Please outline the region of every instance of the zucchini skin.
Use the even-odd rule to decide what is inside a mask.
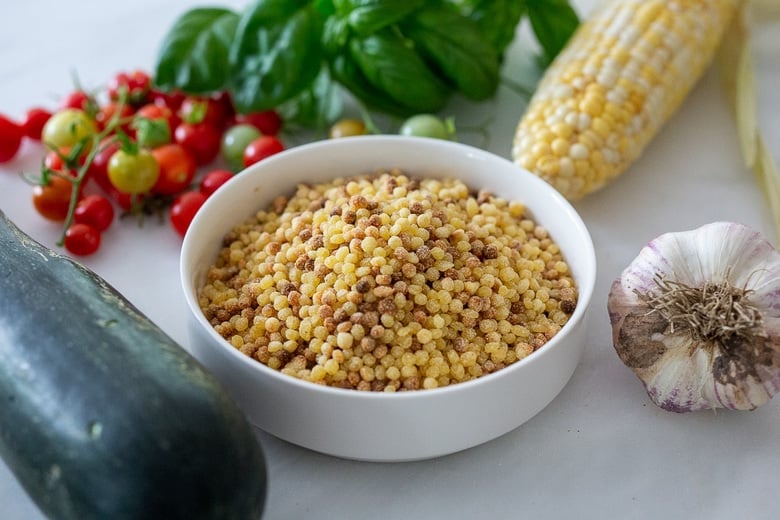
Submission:
[[[47,517],[59,519],[167,519],[254,519],[262,517],[267,488],[267,472],[262,450],[246,418],[216,379],[200,364],[105,281],[84,266],[41,245],[22,232],[0,210],[0,454],[32,500]]]

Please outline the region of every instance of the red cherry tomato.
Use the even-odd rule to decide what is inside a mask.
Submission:
[[[114,101],[119,100],[122,92],[126,92],[128,102],[135,106],[145,103],[151,86],[151,79],[148,73],[141,70],[136,70],[129,73],[125,72],[119,72],[108,83],[107,89],[110,99]]]
[[[234,174],[228,170],[215,170],[206,174],[201,181],[200,186],[200,192],[207,197],[211,196],[218,188],[233,178]]]
[[[72,192],[72,183],[64,178],[52,175],[48,178],[48,183],[44,185],[35,185],[33,188],[33,204],[38,213],[46,219],[56,221],[62,221],[66,218],[69,208]]]
[[[267,111],[256,112],[245,114],[238,114],[235,118],[237,124],[250,124],[258,129],[263,135],[277,135],[281,129],[283,122],[280,115],[274,110],[265,110]]]
[[[56,171],[60,172],[64,172],[65,168],[64,162],[61,157],[56,151],[50,150],[44,157],[43,163],[46,168]],[[60,152],[66,155],[68,151],[64,150]]]
[[[151,190],[154,193],[167,195],[171,195],[179,193],[186,189],[191,183],[196,173],[196,166],[195,161],[191,154],[181,145],[173,143],[161,146],[153,150],[152,153],[159,165],[160,171],[157,181]]]
[[[128,119],[120,125],[124,132],[132,136],[132,127],[131,129],[129,118],[133,116],[134,112],[133,108],[127,104],[114,102],[110,102],[100,107],[95,117],[99,130],[104,130],[112,121],[115,117],[119,119]]]
[[[202,123],[210,126],[218,130],[220,130],[226,126],[230,119],[231,115],[223,102],[216,98],[212,97],[186,96],[179,109],[179,115],[182,121],[192,124],[198,124]]]
[[[176,127],[174,134],[174,141],[188,150],[195,159],[197,165],[202,166],[210,163],[215,159],[219,152],[221,144],[221,137],[220,133],[216,128],[204,123],[196,124],[183,123]]]
[[[249,143],[244,152],[244,165],[247,167],[259,161],[284,150],[284,146],[279,139],[274,136],[269,136],[263,135]]]
[[[59,105],[59,110],[63,110],[67,108],[74,108],[88,112],[90,111],[90,107],[94,106],[95,102],[90,95],[82,90],[74,90],[74,91],[62,98]]]
[[[64,242],[65,248],[74,255],[85,256],[90,255],[96,252],[100,246],[101,240],[100,232],[92,226],[82,223],[74,223],[66,230]]]
[[[41,140],[41,133],[44,126],[53,113],[43,108],[36,107],[28,110],[26,113],[21,125],[23,133],[28,138],[39,141]]]
[[[170,209],[170,219],[172,226],[179,235],[183,237],[196,214],[206,200],[206,196],[199,191],[191,191],[182,194],[176,199]]]
[[[57,172],[76,178],[79,174],[78,170],[84,163],[86,159],[85,154],[79,157],[76,165],[69,166],[63,161],[63,157],[67,158],[69,154],[69,149],[65,148],[58,153],[52,150],[49,151],[45,156],[43,162],[43,166],[48,169]],[[84,183],[80,184],[80,193],[83,191]]]
[[[114,209],[112,204],[106,197],[96,194],[92,194],[84,196],[77,204],[74,213],[74,221],[78,223],[88,224],[100,232],[104,231],[109,228],[113,221],[114,217]]]
[[[88,176],[95,181],[98,186],[105,191],[110,192],[112,187],[111,183],[108,177],[108,164],[110,159],[120,148],[119,142],[113,138],[106,138],[100,143],[99,148],[92,160],[88,169]]]
[[[63,156],[67,157],[69,150],[68,148],[63,148],[57,152],[53,150],[48,151],[44,158],[43,163],[46,168],[59,172],[73,174],[66,166],[63,160]]]
[[[4,116],[0,114],[0,163],[7,162],[14,158],[21,145],[23,134],[23,130],[21,126]]]
[[[180,119],[173,109],[163,104],[150,103],[140,107],[136,113],[136,117],[149,119],[152,120],[165,120],[168,124],[171,136],[173,136],[174,131],[181,121]]]
[[[149,102],[157,105],[164,106],[175,112],[177,112],[186,96],[185,94],[179,91],[165,92],[152,88],[149,93],[148,100]]]
[[[219,106],[221,113],[222,128],[226,127],[235,116],[235,109],[233,104],[232,97],[228,91],[222,91],[212,95],[211,99],[215,101]]]
[[[124,193],[111,186],[106,191],[111,198],[115,201],[122,210],[128,212],[132,210],[134,200],[141,202],[143,199],[143,195],[133,195],[128,193]]]
[[[91,98],[85,91],[77,90],[68,94],[61,99],[59,105],[59,109],[72,108],[82,110],[87,110],[91,104]]]

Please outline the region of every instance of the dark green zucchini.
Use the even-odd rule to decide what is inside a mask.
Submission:
[[[266,493],[266,469],[262,451],[244,414],[207,370],[95,273],[27,237],[0,211],[0,455],[41,511],[50,518],[87,520],[156,519],[256,519],[262,515]]]

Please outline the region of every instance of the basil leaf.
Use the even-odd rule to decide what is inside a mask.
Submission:
[[[501,56],[515,37],[518,24],[523,16],[526,8],[524,0],[450,0],[453,4],[458,6],[461,11],[478,25],[483,36]]]
[[[317,10],[321,16],[326,17],[330,16],[336,13],[336,7],[334,3],[339,0],[312,0]]]
[[[353,37],[349,43],[350,55],[371,85],[399,105],[397,111],[409,113],[420,112],[435,112],[443,108],[451,90],[427,65],[415,51],[412,45],[396,31],[389,28],[363,38]]]
[[[465,96],[474,100],[485,100],[494,94],[499,82],[499,55],[490,43],[485,39],[476,22],[462,15],[453,7],[448,4],[441,3],[418,12],[401,26],[404,34],[414,42],[415,48],[427,61],[432,62],[439,71]]]
[[[367,107],[391,114],[404,115],[408,112],[400,106],[383,92],[373,86],[365,76],[354,61],[347,55],[339,54],[332,57],[329,61],[329,69],[332,77],[347,89],[350,93]]]
[[[329,16],[324,23],[322,37],[322,46],[324,51],[327,56],[334,56],[344,51],[351,34],[348,24],[347,19],[337,16]]]
[[[563,48],[579,24],[579,18],[567,0],[526,0],[528,17],[534,33],[543,50],[543,58],[546,63],[551,62]]]
[[[397,0],[346,0],[338,7],[342,10],[348,10],[346,17],[350,26],[355,33],[361,36],[366,36],[402,20],[411,13],[427,4],[427,0],[405,0],[401,2]]]
[[[230,60],[232,67],[231,91],[236,108],[240,112],[258,111],[273,108],[297,95],[310,86],[320,69],[322,60],[321,37],[323,21],[315,4],[304,0],[257,0],[243,13],[238,23],[235,39],[230,51]]]
[[[158,55],[154,76],[156,85],[165,90],[180,89],[188,93],[203,94],[224,89],[230,74],[228,58],[229,50],[238,21],[238,15],[230,10],[218,8],[197,8],[184,13],[174,24],[165,37]]]
[[[314,128],[319,129],[325,128],[337,120],[343,111],[343,102],[342,93],[339,85],[332,80],[328,71],[327,67],[323,67],[311,86],[294,98],[282,104],[278,109],[280,114],[285,122],[285,127],[298,125],[308,129]]]

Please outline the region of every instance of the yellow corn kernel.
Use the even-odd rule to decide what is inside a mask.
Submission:
[[[548,68],[516,129],[511,154],[516,163],[543,178],[572,201],[598,189],[624,171],[637,159],[665,122],[677,109],[711,62],[718,44],[740,0],[705,0],[672,3],[665,0],[614,0],[605,4],[592,17],[583,22],[564,49]]]
[[[551,149],[554,154],[558,156],[564,156],[568,153],[570,146],[568,139],[558,138],[551,143]]]
[[[661,3],[657,2],[645,2],[636,9],[634,20],[635,25],[639,30],[644,29],[649,26],[654,19],[657,18],[660,12],[663,7]]]

